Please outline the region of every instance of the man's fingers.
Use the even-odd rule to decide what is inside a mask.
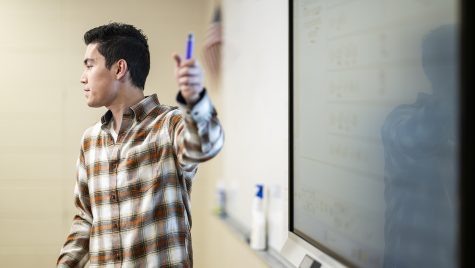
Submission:
[[[187,60],[183,60],[181,63],[181,67],[192,67],[197,65],[197,60],[192,58],[192,59]]]
[[[201,78],[197,76],[182,76],[184,77],[180,77],[178,80],[179,85],[186,85],[184,86],[195,84],[200,84],[201,82]]]
[[[201,74],[201,70],[198,68],[183,67],[179,69],[178,74],[180,76],[197,76]]]

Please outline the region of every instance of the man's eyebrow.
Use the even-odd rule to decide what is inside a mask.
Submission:
[[[84,61],[84,65],[87,65],[88,63],[91,64],[89,63],[94,63],[94,59],[89,58],[85,58],[87,59],[84,59],[83,63]]]

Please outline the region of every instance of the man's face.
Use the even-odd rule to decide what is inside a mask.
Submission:
[[[81,77],[81,83],[84,84],[84,92],[88,106],[93,107],[100,107],[104,106],[107,107],[111,105],[117,96],[119,87],[118,81],[115,74],[116,68],[114,64],[110,69],[110,70],[106,68],[104,56],[99,53],[98,48],[98,44],[89,44],[86,49],[84,61],[85,69]]]

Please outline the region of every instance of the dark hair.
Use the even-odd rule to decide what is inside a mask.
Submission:
[[[84,40],[87,45],[94,43],[98,43],[98,50],[105,58],[106,62],[106,66],[109,70],[112,65],[120,59],[124,59],[127,63],[131,78],[132,84],[143,90],[145,85],[145,82],[149,72],[150,66],[150,55],[147,41],[147,37],[143,34],[142,30],[138,29],[131,25],[119,23],[108,23],[110,24],[100,26],[87,31],[84,35]]]

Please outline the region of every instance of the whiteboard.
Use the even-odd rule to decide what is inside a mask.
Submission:
[[[383,1],[379,0],[295,0],[294,5],[294,110],[294,231],[303,238],[344,263],[359,267],[456,267],[457,199],[457,104],[457,41],[457,0],[424,0]]]

